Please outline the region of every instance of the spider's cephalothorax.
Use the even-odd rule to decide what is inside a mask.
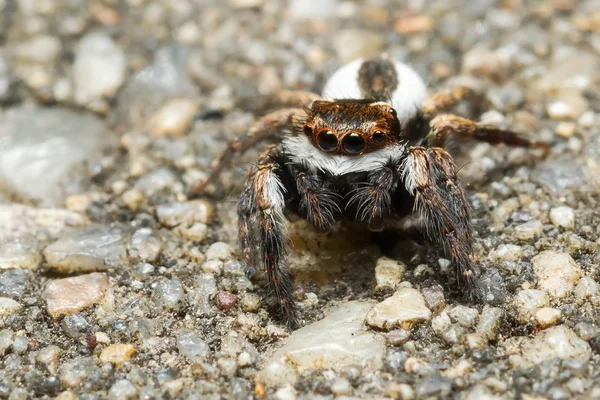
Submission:
[[[469,137],[495,144],[504,143],[518,146],[548,148],[545,143],[528,140],[513,132],[477,123],[455,115],[443,113],[472,92],[463,88],[426,97],[425,86],[417,74],[405,65],[382,56],[368,61],[358,60],[340,69],[330,80],[324,90],[325,101],[310,93],[286,92],[280,94],[280,103],[290,105],[304,102],[305,108],[287,108],[268,114],[253,125],[245,136],[233,140],[219,158],[209,179],[213,179],[233,157],[267,138],[280,137],[279,144],[269,146],[250,170],[238,205],[239,239],[245,262],[250,266],[262,266],[277,297],[284,317],[290,327],[297,327],[298,319],[292,295],[292,281],[286,267],[287,237],[284,210],[290,210],[307,219],[318,229],[327,230],[337,219],[348,218],[364,222],[371,231],[383,231],[386,220],[401,218],[412,212],[417,213],[424,233],[432,240],[440,244],[456,266],[459,280],[470,286],[478,270],[472,259],[472,239],[469,205],[457,177],[457,168],[452,158],[443,148],[451,136]],[[197,193],[207,184],[208,180],[198,185],[193,191]]]

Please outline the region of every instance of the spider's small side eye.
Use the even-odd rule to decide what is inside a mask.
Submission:
[[[319,133],[317,142],[319,146],[323,151],[328,152],[333,152],[337,150],[338,140],[336,136],[332,130],[326,130]]]
[[[313,132],[311,127],[307,125],[306,124],[303,128],[303,131],[306,136],[312,136]]]
[[[393,108],[390,107],[390,108],[389,112],[395,117],[397,117],[397,111]]]
[[[362,136],[356,133],[350,133],[343,138],[342,142],[342,146],[345,152],[349,154],[359,154],[364,150],[365,146],[365,142]]]
[[[372,138],[373,142],[378,145],[384,142],[385,140],[385,135],[382,131],[378,130],[373,133]]]

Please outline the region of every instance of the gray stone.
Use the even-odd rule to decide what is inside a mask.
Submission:
[[[163,248],[162,241],[154,235],[152,229],[148,228],[141,228],[134,232],[131,239],[128,250],[130,257],[137,260],[152,262],[156,260],[161,253]]]
[[[91,325],[86,319],[86,318],[78,314],[73,314],[67,316],[63,319],[62,324],[63,329],[68,336],[72,338],[77,338],[87,333],[91,329]]]
[[[168,227],[175,227],[179,225],[191,225],[196,222],[206,224],[211,223],[213,212],[213,208],[208,202],[201,200],[195,200],[179,203],[175,203],[159,205],[156,210],[158,219],[162,224]]]
[[[0,330],[0,356],[3,356],[12,346],[14,336],[14,332],[12,330],[8,329],[2,329],[4,330]]]
[[[109,391],[109,400],[116,400],[137,399],[138,392],[135,386],[129,381],[125,379],[122,379],[115,382],[111,387]]]
[[[549,301],[547,293],[541,290],[531,289],[526,289],[518,292],[513,301],[514,305],[515,305],[519,321],[524,324],[531,322],[537,310],[548,305]]]
[[[98,225],[93,225],[85,228],[74,230],[49,246],[44,251],[44,255],[49,265],[54,271],[62,273],[97,271],[119,266],[126,256],[125,233],[121,228]]]
[[[157,306],[165,309],[174,310],[178,309],[182,306],[182,302],[184,298],[184,293],[182,284],[179,279],[173,279],[165,282],[161,282],[156,286],[155,293],[157,297],[156,300],[156,304]]]
[[[0,297],[0,317],[4,317],[9,315],[14,314],[20,311],[22,307],[22,305],[16,301],[10,298],[2,297]]]
[[[20,236],[0,239],[0,269],[19,268],[37,269],[42,259],[42,257],[39,251],[37,240],[31,236]]]
[[[504,280],[498,271],[493,268],[487,268],[477,279],[475,286],[475,293],[478,298],[489,304],[502,304],[506,299],[508,295]]]
[[[169,168],[160,168],[145,175],[136,182],[136,188],[141,190],[145,196],[149,197],[154,195],[165,189],[173,186],[174,182],[177,182],[177,178]]]
[[[216,314],[216,308],[211,297],[217,293],[217,287],[214,275],[210,273],[202,273],[196,278],[195,283],[191,291],[188,292],[188,301],[192,307],[196,315],[203,316],[210,316]]]
[[[180,353],[194,363],[200,363],[206,358],[210,351],[208,344],[198,336],[197,332],[187,329],[180,329],[177,333],[177,346]]]
[[[456,321],[460,325],[466,328],[468,328],[475,325],[475,323],[479,315],[478,309],[470,308],[462,305],[458,305],[450,309],[448,313],[452,320]]]
[[[575,297],[579,299],[585,299],[594,296],[600,292],[600,285],[593,278],[589,276],[585,276],[580,279],[575,287],[574,292]]]
[[[46,109],[25,106],[8,110],[0,121],[0,137],[4,138],[0,163],[0,189],[23,198],[38,201],[41,205],[56,206],[62,203],[69,189],[66,184],[72,185],[75,181],[73,177],[75,167],[87,160],[99,147],[103,130],[102,121],[91,115],[79,114],[69,110],[57,108]]]
[[[538,220],[531,220],[515,227],[515,231],[514,236],[518,239],[523,241],[527,241],[539,236],[543,233],[543,224]]]
[[[81,214],[61,209],[51,209],[35,208],[18,204],[0,204],[0,237],[6,238],[18,236],[19,237],[35,236],[38,240],[46,240],[57,236],[68,228],[84,226],[89,223],[86,217]]]
[[[85,381],[90,375],[99,370],[93,357],[79,357],[62,365],[59,370],[59,376],[61,383],[67,387],[75,388]]]
[[[496,340],[498,334],[500,330],[502,319],[504,313],[502,309],[486,305],[483,309],[479,322],[475,331],[484,338],[491,341]]]
[[[568,359],[573,358],[588,360],[591,356],[591,350],[589,344],[577,336],[574,331],[563,325],[552,327],[537,333],[533,339],[526,344],[523,349],[523,355],[525,359],[535,364],[539,364],[554,358]]]
[[[87,105],[91,102],[106,97],[113,97],[124,81],[127,66],[124,52],[118,47],[108,35],[98,32],[91,32],[82,37],[75,50],[75,60],[73,68],[73,76],[75,87],[75,100],[82,105]]]
[[[268,357],[264,367],[258,378],[270,385],[276,385],[284,383],[293,383],[296,379],[296,370],[301,371],[309,368],[340,369],[349,365],[355,365],[360,366],[365,374],[375,371],[383,365],[383,359],[385,352],[385,342],[383,336],[364,329],[364,319],[372,304],[363,302],[347,302],[331,311],[325,318],[293,332],[288,338],[284,340],[281,347]]]
[[[584,185],[584,174],[582,168],[573,158],[568,159],[550,160],[536,165],[532,175],[532,179],[554,192],[560,193],[568,188],[577,188]]]
[[[10,297],[17,300],[24,296],[27,290],[31,290],[33,274],[30,270],[10,270],[0,274],[0,296]]]
[[[60,356],[62,351],[58,346],[54,345],[50,345],[45,347],[39,351],[37,357],[37,361],[46,367],[46,368],[51,374],[55,374],[57,372],[59,363]]]

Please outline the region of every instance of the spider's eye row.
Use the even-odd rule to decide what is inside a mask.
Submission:
[[[385,135],[382,131],[378,130],[377,131],[376,130],[372,136],[372,138],[373,142],[378,145],[384,142],[385,140]]]
[[[303,131],[306,136],[312,136],[313,132],[311,127],[307,125],[306,124],[303,128]]]
[[[362,136],[356,133],[350,133],[345,136],[342,140],[342,146],[345,152],[349,154],[359,154],[364,150],[365,146],[365,142]]]
[[[338,140],[336,136],[333,131],[329,130],[325,130],[320,132],[318,136],[317,142],[319,146],[323,151],[328,152],[333,152],[337,150],[338,144]]]

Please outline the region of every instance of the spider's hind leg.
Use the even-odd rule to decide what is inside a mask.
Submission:
[[[423,229],[431,240],[442,245],[445,252],[451,259],[457,268],[459,282],[466,285],[470,289],[473,285],[475,277],[479,274],[479,270],[473,260],[472,239],[472,228],[470,222],[470,208],[464,191],[458,180],[457,169],[451,156],[444,149],[436,148],[411,147],[403,169],[404,182],[407,190],[415,199],[414,208],[422,219]]]

